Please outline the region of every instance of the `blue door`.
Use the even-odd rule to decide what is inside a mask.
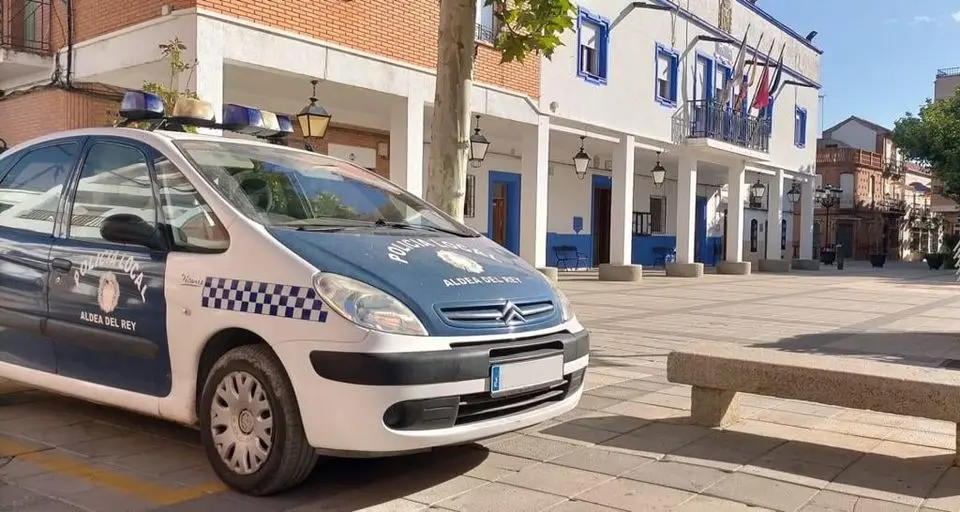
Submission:
[[[57,360],[53,342],[46,333],[45,324],[47,313],[47,285],[49,273],[48,259],[58,213],[61,208],[63,191],[75,167],[83,139],[60,139],[60,140],[9,155],[0,162],[0,326],[0,361],[49,372],[56,372]]]
[[[516,173],[489,171],[489,182],[488,237],[515,254],[519,254],[520,236],[520,197],[521,175]]]
[[[112,387],[158,396],[165,396],[170,390],[170,362],[166,340],[166,318],[163,283],[166,254],[143,247],[113,243],[101,238],[100,227],[106,217],[119,213],[135,215],[154,227],[159,227],[152,149],[123,139],[95,138],[88,141],[78,177],[69,189],[62,225],[50,249],[49,314],[48,331],[56,346],[59,374]]]

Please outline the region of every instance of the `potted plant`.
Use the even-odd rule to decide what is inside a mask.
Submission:
[[[935,270],[939,269],[942,265],[944,261],[943,254],[941,253],[924,253],[924,259],[928,265],[931,270]]]
[[[822,264],[828,265],[832,265],[836,258],[836,252],[835,248],[831,247],[824,247],[821,251],[820,256],[820,260]]]
[[[956,246],[960,240],[960,235],[951,233],[943,235],[943,243],[941,246],[941,253],[943,256],[943,269],[954,270],[957,268],[957,259],[955,255]]]
[[[872,252],[869,256],[869,260],[872,267],[877,268],[881,268],[884,266],[886,258],[886,254],[879,252]]]

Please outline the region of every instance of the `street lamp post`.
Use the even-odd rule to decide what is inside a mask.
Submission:
[[[827,185],[816,190],[816,198],[820,204],[825,210],[825,246],[831,246],[830,225],[830,209],[839,203],[839,199],[842,192],[842,188]]]
[[[791,205],[791,229],[795,221],[794,212],[796,211],[796,207],[800,200],[802,194],[800,182],[793,182],[790,189],[786,194]],[[792,228],[791,231],[790,238],[792,247],[793,244],[793,239]],[[792,257],[796,258],[799,256],[795,255]]]

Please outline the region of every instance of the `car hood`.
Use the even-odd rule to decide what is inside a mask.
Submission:
[[[271,228],[270,232],[280,243],[320,270],[356,279],[391,294],[417,314],[431,335],[480,335],[527,331],[546,328],[562,323],[561,307],[552,286],[540,272],[515,255],[485,237],[461,237],[450,235],[384,229],[337,232],[300,231],[283,228]]]

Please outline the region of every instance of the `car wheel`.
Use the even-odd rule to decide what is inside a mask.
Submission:
[[[310,473],[318,460],[317,452],[307,443],[297,402],[293,389],[279,360],[269,347],[264,345],[247,345],[230,350],[218,360],[209,373],[203,388],[199,410],[202,441],[209,461],[217,475],[230,487],[245,494],[260,496],[273,494],[300,484]]]

